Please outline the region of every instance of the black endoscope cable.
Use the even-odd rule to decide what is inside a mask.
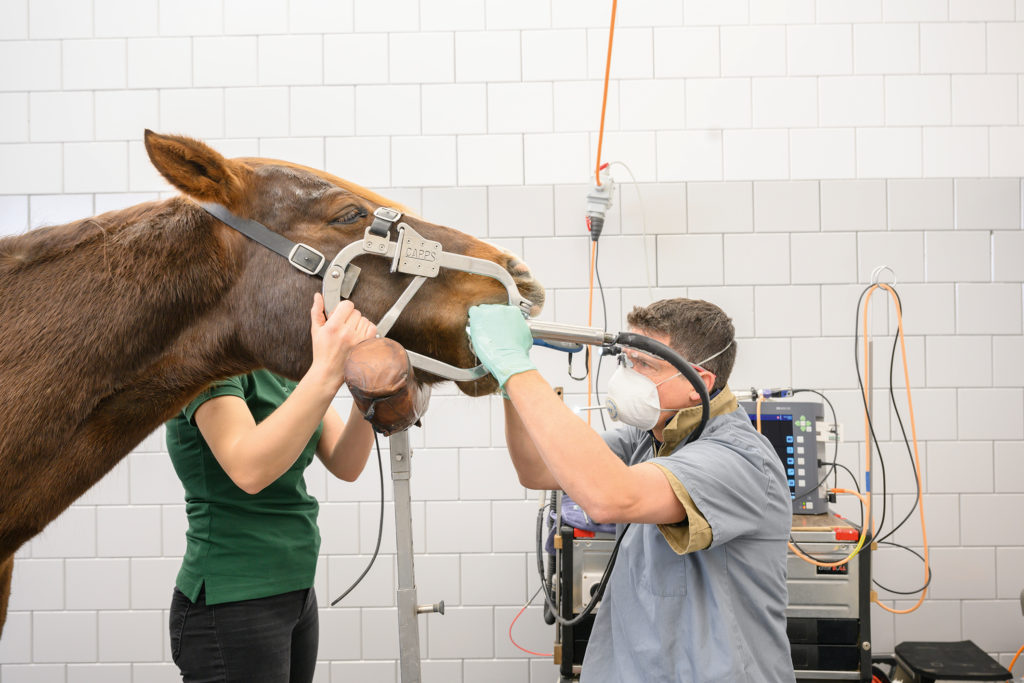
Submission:
[[[875,433],[872,419],[867,409],[867,403],[864,394],[864,386],[856,346],[856,338],[858,330],[860,306],[864,296],[875,285],[870,285],[863,290],[858,300],[857,310],[858,314],[855,318],[855,365],[860,391],[871,430],[872,439],[878,452],[883,474],[883,513],[877,529],[881,530],[884,523],[885,513],[885,473],[884,458]],[[915,475],[915,485],[919,494],[916,473],[916,464],[913,460],[913,454],[898,405],[895,401],[893,376],[896,351],[902,332],[898,328],[893,338],[893,343],[890,356],[889,377],[889,402],[892,407],[898,422],[904,442],[911,460],[911,467]],[[879,538],[879,542],[889,537],[905,524],[916,508],[918,496],[915,495],[913,504],[906,516],[887,533]],[[893,287],[889,286],[896,299],[897,306],[902,310],[902,301],[898,293]]]
[[[854,342],[854,364],[859,388],[871,439],[879,456],[879,462],[881,470],[882,512],[879,524],[877,528],[881,529],[885,519],[886,513],[886,473],[884,460],[881,447],[878,441],[873,420],[870,413],[859,361],[858,347],[859,317],[862,302],[865,295],[875,285],[869,285],[860,294],[855,311],[855,326],[853,338]],[[875,486],[869,485],[869,493],[874,490]],[[870,524],[870,520],[865,520],[865,524]]]
[[[897,403],[895,399],[893,378],[896,349],[901,333],[897,327],[890,358],[889,375],[889,390],[890,402],[899,425],[911,464],[911,468],[915,475],[914,480],[916,489],[913,503],[906,516],[887,533],[880,537],[879,543],[891,536],[905,524],[916,509],[920,491],[920,486],[912,450]],[[892,289],[897,301],[898,306],[902,309],[902,303],[898,294]]]
[[[377,538],[375,548],[372,556],[366,567],[357,579],[338,597],[329,604],[334,606],[349,594],[362,581],[373,565],[378,555],[382,538],[384,507],[384,484],[381,452],[376,429],[374,429],[374,440],[377,455],[380,485],[380,504],[378,530]]]
[[[598,266],[600,250],[599,248],[600,242],[595,242],[594,272],[598,285],[602,307],[602,313],[603,331],[607,333],[607,306]],[[606,354],[603,351],[598,357],[594,383],[594,392],[597,405],[600,405],[600,391],[599,387],[601,367]],[[607,430],[607,426],[605,420],[604,411],[598,411],[603,430]]]
[[[907,546],[887,540],[905,525],[916,509],[920,495],[920,486],[917,474],[917,467],[901,415],[895,399],[893,377],[896,351],[902,332],[898,327],[893,339],[890,357],[889,376],[889,402],[893,409],[911,462],[911,468],[914,473],[915,493],[912,506],[902,520],[874,542],[881,544],[890,545],[911,553],[924,562],[923,556]],[[899,591],[890,589],[872,578],[872,583],[883,590],[898,595],[911,595],[922,592],[930,585],[933,575],[931,568],[926,563],[927,577],[922,587],[909,591]],[[876,439],[875,443],[883,473],[883,515],[878,527],[881,531],[885,513],[885,498],[884,459]],[[855,364],[862,397],[864,392],[863,384],[855,346]],[[902,300],[893,286],[889,285],[898,307],[902,311]],[[874,285],[871,285],[863,290],[858,300],[857,312],[860,312],[860,303],[865,295]],[[855,323],[855,341],[856,339],[856,322],[859,318],[859,314]],[[864,398],[866,411],[866,398]],[[872,437],[874,433],[872,425]],[[870,424],[870,414],[868,418]]]
[[[658,341],[640,334],[619,331],[613,343],[646,352],[666,360],[678,370],[691,384],[700,396],[702,410],[701,419],[697,426],[687,437],[683,443],[684,446],[695,441],[701,436],[710,416],[710,399],[707,388],[696,370],[672,348]],[[564,626],[575,626],[590,614],[602,597],[614,566],[621,543],[632,523],[626,523],[617,537],[610,554],[609,560],[599,583],[590,600],[577,616],[567,620],[559,614],[554,602],[554,598],[550,593],[551,587],[546,583],[540,551],[540,543],[543,527],[543,507],[538,516],[537,528],[538,550],[538,566],[540,575],[542,592],[547,607],[557,623]]]

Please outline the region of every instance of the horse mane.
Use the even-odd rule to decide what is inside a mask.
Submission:
[[[160,202],[154,201],[62,224],[41,227],[22,234],[0,238],[0,275],[61,259],[76,250],[99,241],[104,251],[112,246],[123,247],[137,239],[143,239],[152,232],[146,229],[151,221],[145,218],[159,208]]]

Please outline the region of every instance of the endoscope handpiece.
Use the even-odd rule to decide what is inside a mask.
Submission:
[[[562,344],[607,346],[614,343],[616,335],[605,331],[599,328],[571,325],[534,320],[526,320],[534,340],[542,340],[550,344]]]

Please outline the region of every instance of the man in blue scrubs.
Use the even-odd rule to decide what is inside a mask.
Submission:
[[[790,500],[782,465],[768,441],[756,432],[726,384],[737,354],[732,321],[713,303],[688,299],[670,299],[632,310],[627,319],[631,329],[668,345],[694,364],[711,397],[709,422],[697,442],[682,444],[701,419],[699,394],[669,362],[630,350],[608,385],[608,398],[616,403],[623,426],[599,436],[565,406],[528,358],[533,339],[520,312],[511,306],[480,305],[469,310],[473,348],[508,396],[505,402],[506,439],[522,485],[534,489],[563,489],[597,522],[634,524],[625,535],[592,631],[582,669],[582,683],[758,683],[795,681],[786,629],[786,544],[791,524]]]

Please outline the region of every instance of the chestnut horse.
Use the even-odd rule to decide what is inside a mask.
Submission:
[[[308,308],[323,281],[293,269],[287,260],[236,232],[207,213],[196,202],[217,202],[238,216],[257,221],[296,242],[310,244],[331,259],[343,246],[362,238],[376,208],[391,205],[380,195],[320,171],[270,159],[227,159],[203,143],[184,137],[159,135],[147,130],[144,143],[153,164],[183,195],[0,240],[0,528],[0,630],[5,619],[15,551],[44,528],[145,438],[212,381],[263,367],[298,380],[311,363]],[[460,367],[476,365],[465,332],[468,308],[476,303],[508,301],[506,289],[495,279],[444,269],[425,284],[388,334],[406,348]],[[515,256],[463,233],[407,215],[402,219],[427,239],[439,241],[445,251],[487,259],[509,270],[524,297],[540,307],[545,292]],[[363,270],[350,298],[365,316],[377,321],[402,292],[412,276],[389,273],[389,259],[364,254],[354,261]],[[465,394],[482,395],[497,388],[491,376],[458,385]]]

